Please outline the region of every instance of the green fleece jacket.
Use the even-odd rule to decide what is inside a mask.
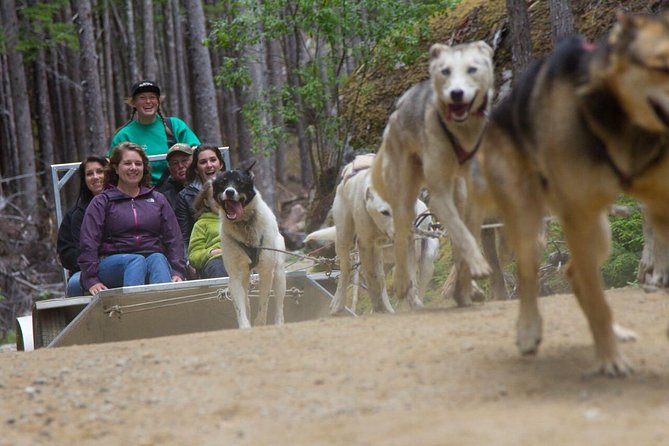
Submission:
[[[222,256],[220,254],[212,257],[209,254],[212,249],[221,249],[220,226],[219,213],[205,212],[198,218],[193,227],[188,248],[188,256],[190,264],[197,270],[201,270],[211,259]]]
[[[116,132],[111,142],[108,153],[110,156],[114,147],[122,142],[128,141],[133,142],[141,146],[147,155],[166,154],[169,148],[165,126],[159,117],[152,124],[141,124],[135,120],[129,122]],[[176,117],[165,117],[171,120],[173,134],[175,142],[186,143],[192,146],[201,144],[199,139],[184,121]],[[167,160],[151,162],[152,176],[153,184],[157,184],[163,173],[167,168]]]

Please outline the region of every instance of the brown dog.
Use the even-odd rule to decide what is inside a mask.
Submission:
[[[659,17],[621,15],[605,41],[593,46],[576,37],[566,40],[548,57],[532,66],[518,82],[518,86],[494,111],[480,150],[482,169],[504,223],[507,237],[517,257],[520,310],[517,328],[517,344],[522,354],[536,353],[541,340],[542,324],[537,302],[539,261],[543,246],[540,236],[547,208],[560,220],[571,254],[568,272],[575,295],[586,316],[593,336],[598,370],[608,375],[625,375],[631,367],[619,350],[616,338],[630,335],[614,325],[610,308],[605,300],[599,268],[609,253],[609,230],[607,208],[621,192],[637,197],[646,205],[646,217],[660,236],[669,236],[669,55],[669,13]]]

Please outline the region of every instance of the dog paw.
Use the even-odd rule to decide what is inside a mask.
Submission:
[[[410,306],[412,310],[419,310],[424,308],[424,305],[422,301],[418,297],[414,296],[408,299],[409,303]]]
[[[344,300],[340,298],[338,298],[336,294],[330,304],[330,315],[336,315],[344,312]]]
[[[469,265],[471,275],[473,279],[480,279],[488,277],[491,274],[492,270],[486,260],[481,256],[477,261],[471,261]]]
[[[247,329],[251,328],[251,325],[249,321],[248,320],[246,321],[239,321],[239,328],[242,329]]]
[[[613,328],[614,333],[617,339],[622,342],[630,342],[638,340],[638,334],[632,330],[626,328],[614,323]]]
[[[375,313],[395,314],[395,311],[389,303],[387,305],[385,304],[374,306],[373,311]]]
[[[542,334],[541,321],[539,320],[538,322],[534,321],[530,323],[524,324],[518,323],[518,329],[516,343],[520,353],[523,355],[533,355],[537,353],[542,339]]]
[[[623,355],[619,354],[611,358],[603,358],[598,360],[597,363],[595,374],[613,378],[622,378],[628,376],[634,372],[632,365]]]

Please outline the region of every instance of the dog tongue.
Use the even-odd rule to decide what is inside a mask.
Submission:
[[[451,119],[460,120],[466,118],[468,112],[469,106],[466,104],[451,104],[449,107],[449,114]]]
[[[240,202],[231,200],[226,200],[226,204],[225,209],[226,215],[229,220],[236,220],[241,217],[242,211],[242,205]]]

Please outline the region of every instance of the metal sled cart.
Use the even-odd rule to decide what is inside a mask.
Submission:
[[[228,278],[218,278],[110,289],[102,291],[95,296],[46,300],[35,304],[31,320],[19,321],[20,326],[17,347],[20,351],[33,348],[52,347],[124,341],[164,336],[237,328],[237,323],[233,302],[226,297]],[[332,295],[328,289],[336,288],[336,275],[316,274],[309,275],[304,272],[292,272],[287,274],[287,291],[284,303],[285,323],[304,321],[328,316]],[[255,314],[257,307],[257,296],[252,285],[250,296],[251,314]],[[273,296],[270,297],[270,309],[273,304]]]

